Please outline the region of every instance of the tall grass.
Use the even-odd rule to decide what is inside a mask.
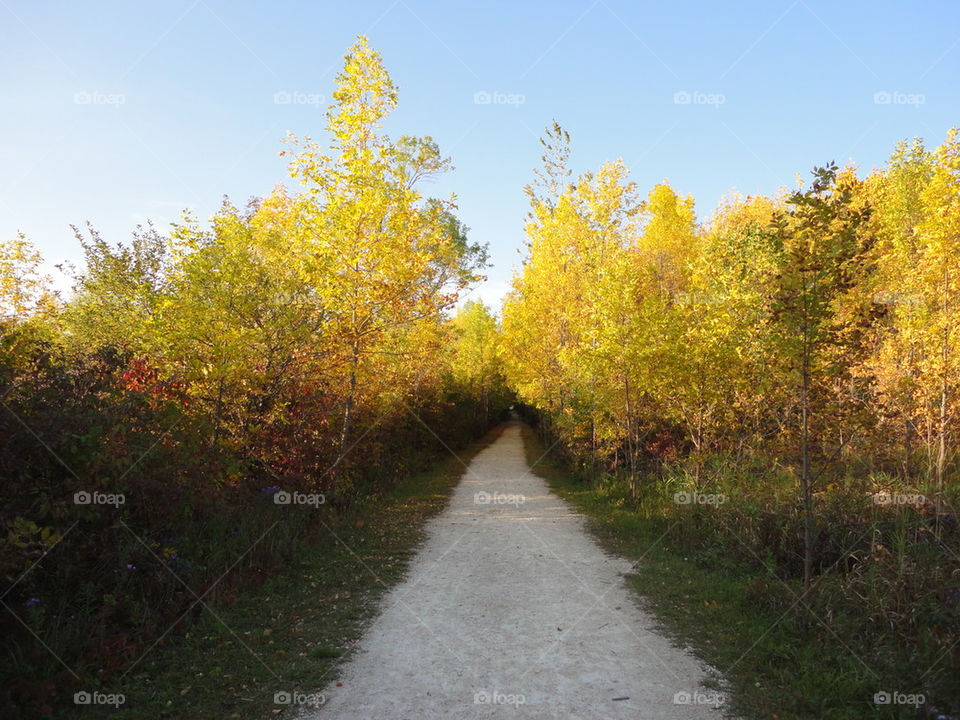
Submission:
[[[598,529],[617,549],[639,557],[637,586],[652,598],[663,619],[721,669],[729,662],[733,683],[742,697],[737,709],[752,717],[806,718],[929,717],[951,718],[960,715],[960,537],[955,509],[960,498],[955,490],[939,491],[927,484],[911,485],[891,475],[838,476],[821,482],[816,497],[816,575],[809,591],[803,590],[803,517],[795,478],[788,469],[720,456],[710,457],[697,478],[683,462],[666,464],[633,480],[622,474],[593,474],[571,462],[570,457],[555,454],[554,486],[596,519]],[[882,692],[923,695],[922,707],[875,704]]]

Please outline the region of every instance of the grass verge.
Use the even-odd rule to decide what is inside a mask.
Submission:
[[[295,560],[257,587],[208,608],[183,633],[173,632],[147,654],[111,692],[123,692],[126,701],[111,716],[125,720],[172,720],[202,718],[280,718],[297,716],[300,706],[276,704],[275,693],[318,693],[335,678],[337,670],[359,639],[365,626],[376,614],[382,594],[402,578],[424,534],[424,523],[443,509],[465,469],[460,460],[466,462],[498,437],[503,428],[498,428],[454,456],[443,458],[428,470],[401,481],[384,495],[356,505],[333,519],[317,541],[303,547]],[[77,717],[101,716],[105,707],[75,707]]]
[[[686,646],[723,676],[728,710],[733,716],[748,719],[787,720],[928,717],[909,705],[876,706],[873,696],[888,686],[858,658],[856,646],[840,641],[834,627],[843,634],[844,617],[832,617],[823,622],[794,601],[803,589],[780,582],[759,561],[756,568],[745,568],[709,551],[689,552],[674,546],[670,524],[653,524],[615,495],[580,481],[558,460],[547,453],[534,431],[525,425],[523,435],[528,460],[559,496],[572,503],[587,517],[592,531],[603,546],[637,562],[629,581],[660,624],[661,631],[681,646]]]

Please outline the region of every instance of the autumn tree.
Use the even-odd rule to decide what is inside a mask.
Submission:
[[[301,238],[295,222],[296,201],[279,188],[243,213],[226,201],[208,229],[187,216],[173,232],[173,262],[147,344],[148,354],[166,373],[187,383],[191,393],[208,409],[211,420],[211,443],[219,441],[226,416],[235,419],[234,431],[249,431],[255,418],[262,420],[279,410],[290,385],[307,376],[316,378],[322,365],[318,358],[327,347],[325,326],[331,314],[311,286],[303,280],[309,263],[301,251]]]
[[[495,315],[482,301],[469,300],[451,320],[453,338],[449,344],[449,368],[454,384],[461,387],[483,410],[484,415],[489,421],[491,411],[506,394],[506,390],[502,367],[499,323]]]
[[[20,233],[11,239],[0,241],[0,321],[10,321],[23,318],[38,309],[50,306],[54,299],[50,279],[42,270],[42,256],[24,234]]]
[[[785,209],[780,198],[734,196],[728,199],[717,209],[701,236],[701,251],[693,261],[689,290],[681,297],[682,332],[677,352],[690,355],[681,361],[692,377],[686,390],[680,387],[681,397],[692,397],[696,406],[708,411],[703,417],[704,437],[699,444],[708,446],[729,452],[739,459],[754,452],[787,421],[781,409],[786,403],[778,376],[772,372],[767,337],[770,316],[767,300],[773,293],[779,259],[778,242],[770,227],[776,211]]]
[[[430,137],[405,137],[393,142],[382,130],[382,123],[397,105],[397,91],[378,53],[370,48],[366,39],[361,36],[347,54],[326,121],[331,140],[327,149],[310,139],[290,139],[299,148],[293,155],[290,174],[304,185],[310,201],[302,206],[299,221],[306,230],[305,244],[315,260],[311,281],[322,301],[335,309],[330,328],[343,369],[344,394],[340,443],[341,453],[348,450],[357,399],[377,377],[378,369],[387,359],[395,367],[404,366],[404,355],[397,344],[403,329],[421,323],[440,323],[442,311],[453,307],[461,290],[475,280],[484,260],[483,248],[469,243],[461,226],[454,219],[455,201],[424,198],[416,188],[420,181],[446,171],[450,166]],[[407,376],[416,376],[416,367],[407,367]]]
[[[74,234],[83,251],[84,260],[83,269],[75,274],[73,296],[65,309],[64,319],[68,346],[76,350],[93,351],[108,347],[121,352],[136,353],[144,349],[152,319],[164,293],[171,262],[169,240],[152,224],[135,229],[129,242],[110,243],[92,226],[88,225],[86,235],[74,226]]]
[[[860,267],[870,240],[861,232],[870,211],[853,202],[858,181],[851,168],[839,172],[835,164],[814,169],[814,178],[809,189],[795,191],[788,200],[789,211],[774,220],[780,245],[775,286],[771,304],[774,327],[772,351],[795,390],[798,403],[798,428],[799,480],[804,511],[804,584],[808,587],[812,579],[816,535],[814,501],[814,434],[811,427],[816,415],[827,403],[832,379],[848,371],[849,365],[842,353],[842,330],[836,321],[837,304],[860,280]]]
[[[877,241],[872,251],[874,270],[863,285],[863,301],[876,309],[874,350],[862,365],[862,372],[876,382],[877,392],[876,412],[883,418],[895,418],[899,422],[902,451],[901,466],[906,477],[914,476],[914,448],[919,428],[930,423],[925,404],[918,400],[922,395],[919,383],[919,362],[922,352],[916,333],[905,331],[920,299],[914,272],[919,262],[922,245],[919,230],[925,214],[922,196],[932,177],[933,157],[920,140],[899,143],[885,168],[876,170],[866,179],[863,189],[873,208],[871,223]]]
[[[960,380],[960,190],[960,134],[953,128],[945,141],[934,153],[934,166],[929,182],[920,195],[925,214],[917,229],[919,244],[916,266],[905,277],[907,288],[915,300],[904,314],[904,333],[922,349],[917,365],[918,380],[926,407],[931,408],[936,439],[936,452],[933,460],[934,476],[937,486],[942,489],[949,460],[951,438],[958,411],[957,384]]]

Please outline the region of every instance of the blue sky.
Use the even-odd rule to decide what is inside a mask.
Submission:
[[[798,0],[633,2],[626,0],[447,2],[419,0],[358,0],[354,2],[226,2],[219,0],[116,1],[0,0],[0,234],[27,233],[51,263],[80,258],[69,225],[90,221],[110,240],[126,239],[135,225],[149,218],[165,226],[186,207],[207,218],[227,193],[238,204],[287,180],[280,142],[286,131],[323,136],[324,113],[343,54],[358,34],[367,34],[400,88],[400,106],[388,123],[390,134],[433,135],[457,169],[426,190],[438,196],[454,191],[473,239],[489,243],[494,266],[478,295],[496,303],[520,257],[526,201],[522,191],[539,159],[538,136],[554,117],[572,133],[574,170],[592,169],[607,159],[623,158],[644,191],[663,179],[696,198],[699,216],[705,219],[727,191],[770,193],[828,160],[854,161],[864,170],[883,164],[897,139],[919,135],[935,146],[960,117],[960,3]]]

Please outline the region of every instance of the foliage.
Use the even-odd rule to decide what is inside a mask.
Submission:
[[[759,560],[784,584],[815,595],[816,610],[840,618],[838,632],[892,674],[898,663],[914,668],[941,707],[960,708],[950,647],[957,629],[918,617],[957,592],[959,523],[956,514],[960,310],[957,288],[960,254],[960,144],[956,130],[933,152],[917,141],[898,145],[888,166],[861,178],[853,167],[817,166],[809,185],[771,197],[728,198],[705,224],[697,224],[693,201],[660,182],[641,204],[619,161],[567,183],[568,135],[556,124],[545,136],[544,166],[529,190],[528,254],[505,301],[501,343],[506,375],[531,420],[589,485],[589,492],[630,514],[649,531],[700,556],[705,566],[735,569]],[[854,618],[843,593],[868,599],[866,623]],[[876,554],[896,544],[901,563],[889,565]],[[906,657],[905,645],[918,651],[933,668]],[[726,498],[706,507],[689,498]]]
[[[447,448],[461,446],[490,428],[511,401],[499,368],[497,321],[486,307],[473,304],[452,318],[463,291],[480,279],[487,256],[455,215],[456,202],[421,196],[418,183],[450,167],[430,137],[391,140],[379,129],[398,97],[380,56],[360,37],[346,57],[327,119],[329,149],[306,138],[292,154],[291,172],[304,188],[296,195],[281,187],[239,209],[227,200],[208,224],[186,215],[166,233],[151,225],[137,229],[129,243],[109,243],[92,228],[75,232],[86,260],[68,300],[60,302],[40,272],[41,258],[22,235],[0,246],[0,470],[4,479],[0,563],[6,581],[1,705],[5,716],[47,717],[75,690],[117,687],[153,646],[183,632],[207,604],[230,603],[243,588],[262,582],[344,515],[369,504]],[[302,495],[309,503],[277,502]]]

